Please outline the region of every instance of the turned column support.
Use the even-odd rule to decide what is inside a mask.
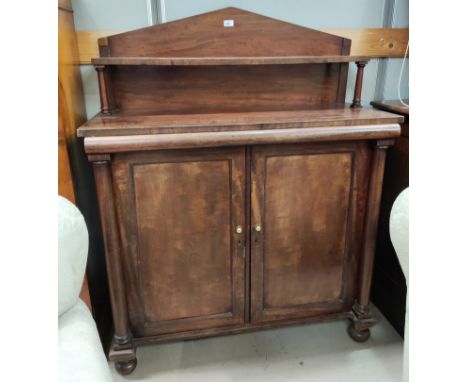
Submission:
[[[384,173],[386,153],[389,146],[393,145],[394,140],[381,140],[376,142],[373,149],[371,169],[368,191],[368,196],[366,210],[366,214],[364,230],[364,245],[362,252],[360,271],[360,285],[357,303],[363,307],[369,305],[372,276],[372,272],[374,260],[375,248],[380,210],[381,196]]]
[[[103,65],[96,65],[95,68],[97,72],[98,76],[99,90],[101,106],[101,114],[111,114],[111,110],[109,93],[107,84],[106,75],[106,67]]]
[[[356,62],[357,68],[357,72],[354,93],[353,101],[351,105],[351,108],[360,108],[362,107],[361,102],[361,96],[363,80],[364,69],[367,63],[367,61],[358,61]]]
[[[109,354],[109,359],[116,362],[115,366],[118,372],[122,374],[128,374],[135,369],[137,361],[128,319],[124,277],[121,260],[121,253],[119,235],[114,199],[112,176],[110,164],[110,155],[105,154],[103,155],[89,155],[88,158],[93,164],[103,236],[104,242],[105,255],[114,328],[113,340]]]
[[[360,279],[357,299],[351,311],[351,319],[352,323],[348,331],[350,335],[355,341],[362,342],[367,340],[370,336],[369,328],[375,325],[376,321],[373,317],[370,307],[370,298],[376,241],[381,199],[381,194],[384,174],[384,170],[387,148],[393,144],[395,140],[380,140],[375,143],[372,155],[372,160],[367,200],[363,242],[365,243],[362,250],[359,273]]]

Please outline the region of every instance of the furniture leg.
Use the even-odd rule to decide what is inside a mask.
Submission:
[[[108,276],[110,288],[110,293],[112,312],[114,324],[114,333],[111,348],[109,355],[109,359],[115,362],[116,369],[120,374],[125,375],[130,373],[135,369],[137,362],[135,348],[132,341],[132,334],[129,328],[127,310],[127,301],[124,286],[124,277],[121,262],[119,238],[113,193],[112,178],[109,161],[111,156],[105,155],[88,156],[93,163],[101,220],[104,241],[106,262]]]
[[[357,342],[363,342],[367,341],[370,337],[370,328],[375,325],[377,321],[373,316],[369,305],[362,306],[357,303],[352,307],[352,314],[351,323],[348,328],[348,333],[353,340]]]
[[[377,232],[377,227],[379,216],[384,169],[386,153],[386,149],[395,142],[392,140],[382,140],[377,142],[374,148],[371,169],[371,176],[369,182],[369,187],[366,212],[367,211],[364,229],[364,244],[360,268],[360,287],[357,300],[352,308],[351,315],[351,324],[348,330],[350,337],[357,342],[363,342],[369,339],[370,335],[370,328],[375,325],[377,321],[372,315],[370,305],[370,293]]]

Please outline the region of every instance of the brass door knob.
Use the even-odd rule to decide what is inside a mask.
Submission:
[[[241,225],[237,225],[235,229],[235,231],[237,234],[241,234],[242,232],[242,227]]]
[[[262,229],[260,224],[256,224],[255,227],[255,231],[260,232],[261,230]]]

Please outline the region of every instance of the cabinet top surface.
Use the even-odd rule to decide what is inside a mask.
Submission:
[[[254,112],[207,114],[161,115],[125,115],[119,114],[108,116],[99,114],[84,124],[78,131],[78,137],[118,136],[205,132],[228,131],[258,130],[342,126],[355,126],[369,125],[369,130],[372,130],[372,126],[384,124],[399,123],[403,122],[402,116],[370,108],[353,109],[348,107],[334,109],[286,111]]]

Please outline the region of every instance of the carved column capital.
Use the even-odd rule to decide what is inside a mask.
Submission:
[[[92,155],[88,155],[88,160],[95,166],[101,166],[108,165],[111,159],[111,158],[110,154],[90,154]]]
[[[376,142],[376,146],[378,149],[382,149],[384,150],[394,145],[395,141],[395,139],[385,139],[381,140],[377,140]]]
[[[358,68],[363,68],[367,65],[367,61],[356,61],[355,64],[356,64]]]
[[[100,72],[104,71],[106,67],[103,65],[95,65],[95,70],[99,72]]]

